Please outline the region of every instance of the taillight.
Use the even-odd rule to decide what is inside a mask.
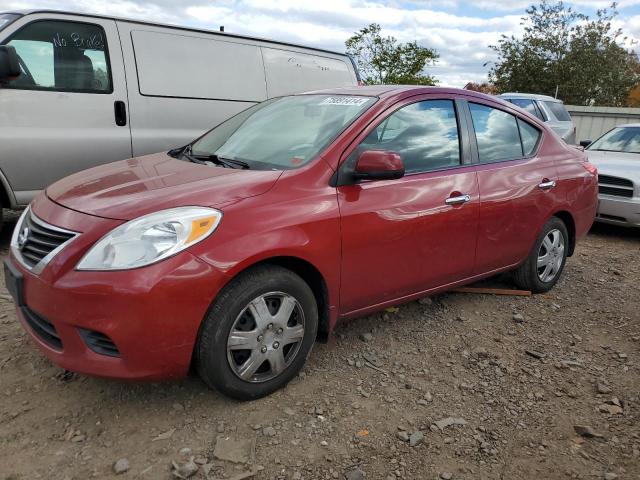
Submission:
[[[594,176],[597,176],[598,172],[598,171],[597,167],[588,161],[586,161],[582,163],[583,167],[591,174]]]

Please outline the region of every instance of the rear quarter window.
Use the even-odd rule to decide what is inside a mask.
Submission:
[[[522,148],[524,156],[528,156],[534,153],[538,143],[542,132],[528,123],[518,118],[518,123],[522,144]]]
[[[571,117],[563,104],[559,102],[543,101],[544,105],[551,111],[558,121],[571,121]]]

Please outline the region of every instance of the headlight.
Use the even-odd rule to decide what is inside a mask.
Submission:
[[[208,237],[217,227],[222,217],[222,213],[214,209],[202,207],[181,207],[160,211],[140,217],[117,227],[97,242],[82,259],[77,266],[77,270],[123,270],[145,266],[165,259]]]

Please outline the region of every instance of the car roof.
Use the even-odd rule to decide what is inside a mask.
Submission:
[[[356,86],[342,87],[312,91],[300,93],[299,95],[319,94],[342,95],[347,95],[370,96],[374,97],[385,98],[394,96],[401,97],[424,94],[466,95],[479,98],[486,99],[512,107],[514,106],[501,99],[498,97],[469,90],[447,87],[422,86],[410,85],[368,85],[364,86]]]
[[[562,101],[556,98],[550,96],[539,94],[526,93],[512,92],[508,92],[499,95],[499,97],[504,98],[517,98],[530,99],[563,103]]]
[[[89,17],[112,20],[144,25],[158,26],[188,31],[219,35],[234,38],[238,38],[294,47],[320,52],[349,57],[346,53],[299,44],[292,43],[247,35],[243,35],[200,28],[190,27],[173,24],[154,22],[124,17],[101,14],[79,12],[51,9],[19,9],[4,11],[0,10],[0,14],[14,14],[22,16],[32,14],[58,14],[74,16]],[[356,68],[357,76],[359,73]]]

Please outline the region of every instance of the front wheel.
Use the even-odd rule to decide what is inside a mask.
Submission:
[[[265,265],[247,271],[234,280],[221,292],[203,322],[196,347],[197,369],[202,379],[210,386],[231,397],[242,400],[250,400],[265,396],[287,384],[303,366],[315,340],[318,322],[317,305],[312,291],[303,279],[293,272],[279,266]]]
[[[557,282],[564,268],[568,251],[568,234],[567,229],[563,221],[556,217],[552,217],[544,226],[533,248],[525,262],[514,272],[514,280],[518,287],[537,293],[543,293],[549,291]]]

